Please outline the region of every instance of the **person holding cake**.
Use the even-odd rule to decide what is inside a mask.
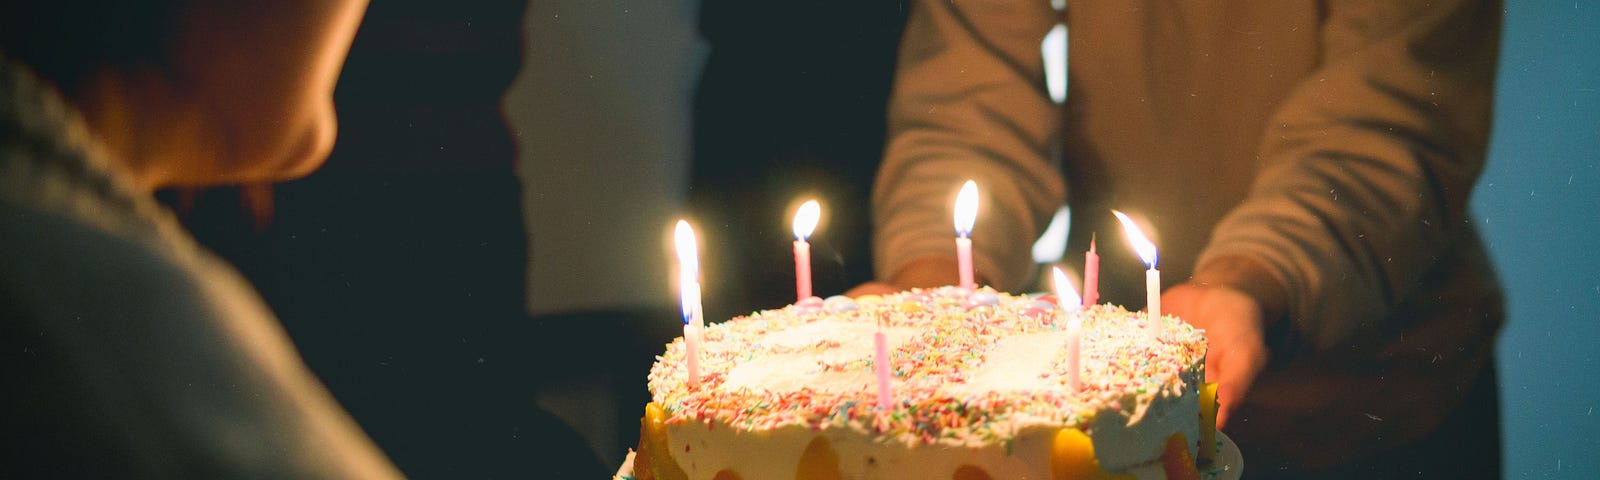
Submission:
[[[1501,11],[1496,1],[1263,3],[1071,2],[918,2],[910,12],[891,101],[889,142],[873,193],[875,269],[881,281],[857,287],[852,296],[955,284],[957,269],[948,218],[956,189],[969,177],[985,188],[973,243],[976,275],[1001,290],[1021,290],[1033,275],[1027,248],[1063,202],[1072,208],[1070,251],[1084,251],[1097,236],[1103,301],[1137,307],[1143,303],[1142,263],[1119,244],[1112,208],[1136,214],[1152,226],[1166,280],[1163,309],[1204,330],[1209,344],[1205,373],[1219,383],[1220,425],[1242,449],[1250,478],[1483,478],[1501,475],[1493,343],[1503,320],[1502,292],[1466,208],[1488,144]],[[1040,42],[1060,22],[1068,37],[1065,101],[1051,100]]]
[[[297,0],[278,2],[215,2],[7,1],[0,4],[0,343],[5,353],[0,384],[1,478],[400,478],[400,474],[301,361],[273,314],[238,273],[196,243],[152,194],[156,188],[283,180],[300,176],[321,165],[335,137],[332,89],[366,6],[366,0]]]

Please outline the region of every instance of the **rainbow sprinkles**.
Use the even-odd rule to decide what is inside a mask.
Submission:
[[[701,430],[732,429],[734,434],[762,435],[783,430],[844,433],[881,446],[974,448],[999,445],[1011,454],[1017,441],[1031,432],[1073,429],[1093,434],[1100,430],[1137,430],[1136,426],[1174,424],[1174,404],[1194,405],[1206,353],[1204,333],[1173,317],[1161,317],[1155,340],[1150,337],[1146,317],[1111,305],[1090,306],[1077,313],[1063,313],[1051,296],[1011,295],[985,287],[974,291],[947,287],[879,296],[810,298],[780,309],[762,311],[706,326],[700,351],[700,385],[688,386],[682,338],[672,342],[654,365],[648,380],[654,403],[664,411],[663,423],[681,440]],[[872,336],[881,328],[889,340],[893,399],[888,410],[878,407]],[[1067,315],[1079,315],[1082,321],[1081,392],[1070,389],[1065,358]],[[1101,464],[1146,461],[1151,446],[1141,445],[1126,459],[1101,457]],[[1187,439],[1197,439],[1197,428],[1181,428]],[[1188,407],[1186,416],[1193,427],[1195,407]],[[1106,432],[1107,442],[1120,434]]]

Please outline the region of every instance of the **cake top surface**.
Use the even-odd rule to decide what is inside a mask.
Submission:
[[[811,298],[783,308],[757,312],[705,327],[700,353],[700,384],[688,386],[684,339],[675,339],[654,365],[648,379],[653,401],[668,411],[668,423],[716,420],[736,428],[758,431],[794,425],[816,428],[848,428],[906,443],[984,444],[1008,440],[1030,426],[1081,426],[1098,415],[1116,412],[1136,422],[1155,397],[1182,395],[1184,373],[1202,368],[1206,348],[1202,332],[1173,317],[1162,317],[1158,329],[1150,329],[1146,315],[1102,304],[1068,314],[1056,307],[1053,296],[1010,295],[984,287],[974,291],[945,287],[879,296]],[[880,410],[874,363],[874,335],[881,330],[887,339],[891,368],[892,404]],[[1081,388],[1075,393],[1069,385],[1067,343],[1071,316],[1081,319]]]

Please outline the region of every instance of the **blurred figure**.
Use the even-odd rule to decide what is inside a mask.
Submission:
[[[360,0],[258,2],[6,2],[0,6],[0,352],[4,372],[0,430],[6,435],[1,478],[388,478],[400,475],[303,365],[272,314],[234,270],[198,246],[151,195],[156,188],[278,181],[305,175],[323,162],[335,138],[331,91],[367,2]]]
[[[974,178],[984,192],[973,241],[976,275],[1010,290],[1030,279],[1028,247],[1063,200],[1073,207],[1069,251],[1082,252],[1097,233],[1103,300],[1141,307],[1144,266],[1122,246],[1113,207],[1143,216],[1154,230],[1164,280],[1163,310],[1205,329],[1210,345],[1206,373],[1220,385],[1221,423],[1244,452],[1247,476],[1299,478],[1486,478],[1500,475],[1497,391],[1492,353],[1503,310],[1500,288],[1465,207],[1485,158],[1499,39],[1500,2],[1306,3],[1060,2],[1028,1],[974,3],[927,1],[914,5],[902,47],[891,104],[889,142],[873,195],[877,283],[861,286],[855,294],[955,283],[950,206],[960,183]],[[1063,104],[1051,99],[1044,64],[1058,60],[1067,63]],[[1058,23],[1066,29],[1065,58],[1042,58],[1041,42]]]

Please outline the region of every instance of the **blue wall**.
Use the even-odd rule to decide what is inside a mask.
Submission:
[[[1473,204],[1474,217],[1488,241],[1509,296],[1510,319],[1499,344],[1507,478],[1597,478],[1600,474],[1600,381],[1600,271],[1600,52],[1600,2],[1507,2],[1494,132],[1487,171],[1480,181]]]

